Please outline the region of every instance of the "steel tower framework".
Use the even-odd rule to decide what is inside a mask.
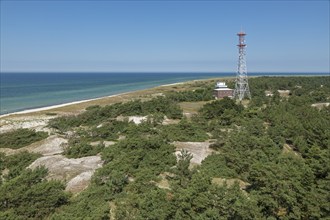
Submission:
[[[237,34],[239,37],[239,44],[237,45],[239,49],[238,69],[237,70],[236,80],[234,94],[234,98],[240,100],[240,101],[244,99],[245,97],[251,99],[251,96],[249,88],[247,73],[246,60],[246,49],[245,51],[246,46],[245,41],[245,37],[246,33],[242,31]]]

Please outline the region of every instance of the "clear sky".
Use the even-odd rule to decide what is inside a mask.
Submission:
[[[247,67],[249,72],[330,72],[329,61],[329,1],[316,0],[311,1],[175,1],[30,1],[1,0],[1,72],[68,71],[78,71],[138,72],[149,71],[168,72],[172,71],[217,72],[235,72],[238,58],[237,39],[236,33],[242,28],[246,31],[247,55]]]

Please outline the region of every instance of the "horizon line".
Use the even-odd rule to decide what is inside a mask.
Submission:
[[[206,73],[219,74],[238,73],[235,71],[185,71],[0,71],[0,74],[5,73],[53,73],[57,73],[61,74],[64,73]],[[330,74],[330,70],[329,72],[323,71],[252,71],[247,73],[247,74],[252,73],[267,73],[271,74],[276,73],[305,73],[303,74],[310,73]]]

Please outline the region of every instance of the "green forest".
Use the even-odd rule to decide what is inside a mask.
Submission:
[[[147,219],[243,219],[330,219],[330,106],[311,106],[316,103],[330,102],[330,77],[257,77],[249,79],[252,100],[240,103],[228,98],[214,100],[212,96],[214,82],[205,82],[197,89],[178,92],[174,91],[145,100],[136,100],[104,106],[90,106],[80,115],[58,117],[51,120],[48,127],[55,129],[58,134],[73,133],[63,154],[69,158],[77,158],[99,154],[104,162],[102,168],[97,169],[88,188],[76,195],[66,192],[64,182],[46,179],[48,170],[43,167],[33,170],[25,168],[41,155],[24,151],[10,156],[0,153],[0,219],[126,219],[140,220]],[[200,165],[191,166],[192,153],[183,149],[176,158],[174,141],[191,142],[200,142],[209,141],[213,153],[204,159]],[[16,149],[47,137],[47,134],[25,130],[20,130],[1,136],[2,144]],[[179,104],[185,102],[202,102],[206,102],[196,113],[188,117]],[[117,116],[147,116],[147,119],[138,125],[128,120],[117,121]],[[115,141],[114,145],[105,148],[103,141]],[[166,119],[171,119],[178,123],[168,124],[162,123]],[[234,82],[228,78],[227,83],[232,88]],[[100,141],[96,147],[90,143]],[[281,90],[288,90],[284,95]]]

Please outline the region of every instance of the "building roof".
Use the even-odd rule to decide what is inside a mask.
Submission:
[[[215,87],[218,88],[227,88],[227,86],[225,82],[217,82]]]

